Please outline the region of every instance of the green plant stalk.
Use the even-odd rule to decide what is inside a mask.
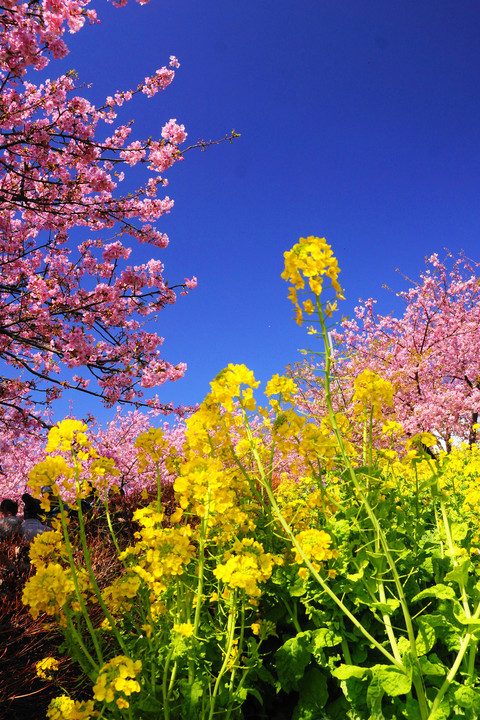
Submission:
[[[284,597],[282,600],[289,614],[291,620],[298,634],[303,631],[298,621],[297,608],[295,602],[292,609]]]
[[[367,513],[380,540],[384,554],[390,567],[402,609],[411,650],[414,659],[418,666],[418,658],[416,650],[415,634],[403,588],[392,556],[389,549],[386,539],[376,516],[372,509],[359,484],[356,475],[344,446],[343,441],[336,419],[331,397],[330,382],[330,376],[331,356],[327,330],[321,304],[318,295],[315,296],[325,350],[325,361],[324,384],[326,400],[330,418],[343,460],[347,468],[353,484],[362,500]],[[418,700],[422,719],[428,717],[428,711],[426,699],[420,672],[420,678],[413,678]]]
[[[84,518],[80,500],[80,486],[79,469],[78,460],[73,452],[75,467],[76,487],[78,507],[78,516],[81,542],[87,571],[96,597],[101,608],[115,636],[120,647],[125,655],[128,656],[128,650],[112,616],[103,599],[93,571],[91,560],[91,555],[86,542]],[[93,631],[96,637],[94,629]]]
[[[208,530],[208,524],[210,505],[210,486],[208,486],[205,508],[205,516],[201,519],[200,532],[200,539],[198,553],[198,573],[197,588],[195,594],[196,600],[195,604],[194,627],[193,634],[197,637],[199,629],[201,608],[202,604],[201,602],[203,595],[204,580],[205,560],[205,549]],[[192,658],[189,659],[188,670],[189,684],[192,685],[194,680],[194,663]]]
[[[121,553],[113,527],[111,520],[111,517],[109,507],[108,492],[108,488],[105,483],[105,511],[107,522],[108,528],[117,552],[117,558]],[[127,566],[123,563],[125,568]]]
[[[99,665],[103,665],[103,656],[95,630],[92,624],[80,590],[75,563],[74,564],[73,554],[68,531],[63,505],[60,501],[60,515],[62,527],[67,553],[69,563],[72,574],[72,578],[74,585],[76,597],[79,604],[88,629],[93,642]],[[82,638],[79,643],[82,651],[88,655]]]
[[[215,705],[221,679],[225,673],[229,662],[234,640],[237,614],[236,607],[236,591],[234,589],[232,607],[229,613],[227,624],[227,646],[225,652],[225,657],[216,679],[210,700],[210,712],[209,710],[208,720],[213,720]]]
[[[440,499],[440,504],[443,522],[447,539],[447,543],[452,561],[453,566],[457,568],[458,564],[455,554],[455,550],[449,522],[444,500]],[[462,602],[465,614],[467,618],[471,618],[471,611],[469,605],[464,581],[462,576],[460,583]]]
[[[67,624],[69,631],[72,635],[74,640],[80,647],[87,660],[90,664],[95,672],[97,672],[100,666],[94,660],[84,645],[82,635],[78,630],[72,618],[69,613],[64,611],[66,616]],[[79,663],[86,674],[90,678],[90,672],[86,671],[81,662],[79,660]]]
[[[162,693],[164,705],[163,711],[164,713],[164,720],[170,720],[170,706],[169,699],[170,695],[168,683],[168,670],[171,659],[173,655],[174,649],[173,643],[170,648],[165,661],[165,665],[163,674],[162,685]]]
[[[342,636],[341,646],[345,661],[346,664],[350,665],[352,664],[352,660],[348,644],[346,639]]]
[[[265,490],[267,494],[272,508],[277,518],[284,529],[287,535],[299,553],[309,570],[323,589],[351,621],[362,633],[392,664],[403,672],[405,672],[405,667],[391,654],[369,633],[332,590],[315,569],[310,561],[297,541],[289,525],[284,518],[266,479],[264,468],[253,441],[253,435],[246,415],[244,415],[247,436],[251,444],[252,450],[260,475]]]
[[[391,622],[390,616],[386,613],[382,613],[382,618],[390,644],[393,653],[395,657],[398,661],[403,662],[399,651],[397,641],[393,629]],[[380,602],[386,603],[386,598],[385,587],[382,579],[381,581],[380,579],[378,589]],[[377,536],[376,543],[379,543],[379,539]]]
[[[472,634],[467,633],[462,640],[460,649],[454,662],[446,678],[433,701],[430,713],[427,717],[427,720],[434,717],[434,715],[454,679],[473,636]]]
[[[233,695],[234,683],[237,667],[235,663],[234,664],[231,671],[229,686],[229,698],[225,720],[230,720],[231,715],[233,708]],[[241,658],[243,647],[245,627],[245,596],[243,593],[242,600],[242,604],[240,616],[241,620],[239,641],[238,642],[238,652],[237,657]],[[248,673],[248,667],[244,672],[241,680],[244,681]]]

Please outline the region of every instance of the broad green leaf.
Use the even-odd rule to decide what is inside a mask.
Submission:
[[[408,720],[422,720],[422,715],[417,700],[410,696],[406,699],[405,709],[403,712],[403,716]]]
[[[464,587],[468,580],[468,576],[472,569],[473,565],[471,561],[467,558],[460,564],[455,567],[455,568],[445,575],[445,580],[451,582],[456,582],[460,587]]]
[[[412,682],[410,677],[400,670],[391,666],[375,665],[372,669],[373,676],[377,678],[385,693],[391,697],[395,697],[399,695],[407,695],[410,691]]]
[[[467,522],[453,522],[451,525],[451,532],[453,540],[457,542],[464,540],[467,535],[469,528]]]
[[[430,588],[427,588],[422,591],[416,595],[412,598],[411,602],[417,602],[417,601],[425,598],[434,597],[441,599],[455,599],[456,597],[455,591],[450,587],[443,584],[438,584]]]
[[[428,720],[451,720],[450,703],[445,697],[437,710],[429,715]]]
[[[249,687],[248,689],[247,687],[247,693],[254,696],[258,701],[261,706],[263,706],[263,699],[262,695],[257,688],[253,687]]]
[[[438,676],[446,676],[448,669],[443,664],[439,663],[433,663],[428,660],[425,656],[419,658],[419,664],[421,671],[423,675]]]
[[[369,606],[376,609],[381,613],[386,615],[390,615],[394,613],[398,608],[400,604],[398,600],[394,598],[390,598],[383,602],[371,602]]]
[[[332,675],[340,680],[346,680],[352,677],[358,678],[362,678],[368,671],[369,673],[369,668],[351,665],[342,664],[333,670],[332,671]]]
[[[314,653],[321,648],[328,647],[333,647],[340,644],[342,641],[342,635],[330,628],[318,628],[312,632],[312,649]]]
[[[480,707],[480,690],[469,687],[463,686],[455,689],[454,694],[455,700],[459,706],[464,708],[478,710]]]
[[[297,576],[297,577],[294,583],[288,586],[288,592],[291,597],[299,597],[305,594],[306,590],[306,584],[305,580]]]
[[[293,713],[292,720],[322,720],[324,717],[323,708],[328,699],[327,680],[321,671],[317,668],[312,668],[306,672],[304,676],[299,683],[299,700]]]
[[[307,631],[299,633],[294,637],[287,640],[275,653],[275,664],[277,673],[282,689],[288,692],[298,689],[298,682],[303,676],[306,667],[309,663],[311,658],[311,633]]]
[[[367,552],[367,555],[371,563],[374,567],[376,571],[380,574],[383,572],[386,566],[386,559],[384,554],[382,553]]]
[[[420,617],[417,621],[418,627],[418,634],[415,641],[416,649],[418,656],[426,655],[432,648],[435,642],[435,630],[428,622]]]
[[[382,712],[382,700],[384,693],[384,689],[378,677],[374,675],[371,680],[368,687],[366,697],[367,705],[370,712],[369,720],[384,720],[384,716]]]

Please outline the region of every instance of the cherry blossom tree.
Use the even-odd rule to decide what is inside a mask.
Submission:
[[[161,192],[167,182],[163,174],[183,157],[179,147],[186,139],[185,127],[172,119],[165,123],[158,139],[131,139],[131,123],[117,123],[118,109],[136,95],[151,98],[171,84],[179,63],[175,57],[136,87],[107,97],[102,107],[96,107],[79,93],[78,79],[73,71],[35,85],[31,76],[68,53],[64,32],[77,33],[85,24],[98,22],[96,12],[89,7],[90,0],[34,0],[24,3],[17,0],[4,0],[0,9],[0,354],[5,366],[0,382],[0,421],[5,431],[45,423],[40,412],[66,389],[77,389],[101,399],[108,408],[118,403],[135,402],[169,412],[173,408],[161,404],[156,397],[147,397],[144,391],[183,376],[185,364],[172,365],[160,355],[162,338],[144,324],[166,306],[175,302],[177,288],[183,294],[196,286],[196,278],[182,280],[179,285],[168,285],[158,251],[166,246],[169,239],[153,224],[172,209],[173,201]],[[130,168],[137,165],[145,167],[144,183],[133,192],[121,189]],[[154,257],[143,263],[130,262],[140,244],[151,246]]]
[[[375,312],[376,301],[370,298],[355,308],[354,318],[343,321],[338,331],[331,332],[336,344],[334,352],[334,381],[335,401],[339,410],[348,409],[351,404],[354,378],[367,368],[391,382],[394,388],[394,410],[407,435],[423,432],[432,432],[449,448],[452,437],[474,444],[477,440],[480,403],[480,279],[478,273],[479,264],[461,256],[454,260],[449,256],[443,261],[435,254],[426,260],[426,269],[417,281],[407,280],[412,286],[395,294],[405,307],[403,315],[380,315]],[[321,412],[322,398],[314,379],[315,375],[311,362],[294,371],[303,381],[305,407],[312,412]]]

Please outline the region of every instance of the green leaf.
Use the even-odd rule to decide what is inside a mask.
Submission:
[[[419,658],[419,664],[421,671],[423,675],[438,676],[446,676],[448,669],[443,664],[439,663],[433,663],[428,660],[425,656]]]
[[[362,678],[368,671],[369,673],[369,668],[352,665],[341,664],[340,666],[332,670],[332,675],[340,680],[346,680],[352,677],[358,678]]]
[[[312,632],[312,649],[315,654],[320,648],[329,647],[333,647],[340,644],[342,641],[342,635],[332,629],[324,627],[326,628],[319,628]]]
[[[435,642],[435,630],[428,622],[420,617],[417,621],[418,625],[418,634],[415,641],[416,649],[418,656],[426,655],[432,648]]]
[[[408,720],[422,720],[422,715],[419,706],[418,701],[412,697],[408,697],[406,701],[405,709],[403,713],[404,717]]]
[[[386,566],[386,559],[384,554],[382,553],[367,552],[367,555],[371,563],[379,574],[383,573]]]
[[[382,699],[384,694],[384,690],[378,677],[373,676],[367,690],[366,701],[367,699],[367,705],[371,713],[368,720],[384,720],[384,716],[382,710]]]
[[[163,704],[156,698],[149,694],[149,695],[139,702],[135,702],[135,712],[141,711],[141,717],[146,717],[147,719],[150,715],[153,718],[161,717],[163,714]]]
[[[467,522],[462,522],[458,523],[454,521],[451,525],[451,532],[453,540],[457,542],[464,540],[467,535],[469,528]]]
[[[444,580],[452,582],[456,582],[459,586],[461,588],[465,586],[468,580],[468,576],[472,569],[473,565],[471,561],[467,558],[460,564],[455,567],[455,568],[445,575]]]
[[[442,584],[438,584],[430,588],[427,588],[422,591],[416,595],[412,598],[411,602],[416,602],[419,600],[430,597],[435,597],[441,599],[455,599],[456,597],[455,591],[450,587]]]
[[[412,682],[411,678],[397,668],[391,666],[377,665],[372,668],[373,676],[377,678],[384,692],[391,697],[395,697],[399,695],[407,695],[410,691]]]
[[[248,687],[247,690],[248,694],[253,695],[257,700],[262,707],[263,705],[263,699],[262,695],[259,691],[259,690],[253,687]]]
[[[390,615],[394,613],[399,607],[400,603],[397,599],[393,598],[389,598],[384,602],[371,602],[370,607],[377,609],[381,613],[386,615]]]
[[[458,688],[454,692],[454,696],[455,700],[460,707],[470,709],[477,710],[480,706],[480,690],[469,687],[463,686]]]
[[[296,581],[288,586],[288,592],[291,597],[300,597],[305,594],[306,590],[306,586],[307,584],[304,579],[297,576]]]
[[[180,689],[184,699],[183,706],[185,707],[187,714],[194,714],[194,708],[198,703],[203,694],[203,688],[200,680],[197,680],[190,684],[186,678],[179,683]]]
[[[286,692],[298,689],[298,682],[303,676],[305,668],[309,664],[311,657],[311,633],[307,631],[299,633],[294,637],[287,640],[282,647],[277,650],[274,657],[277,674],[279,680],[282,688]]]
[[[449,701],[445,697],[435,712],[431,713],[428,717],[428,720],[451,720],[450,705]]]
[[[299,683],[300,696],[291,720],[320,720],[324,717],[323,708],[328,699],[327,680],[321,671],[317,668],[312,668],[306,672],[304,676]]]

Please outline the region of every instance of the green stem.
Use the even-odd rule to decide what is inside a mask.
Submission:
[[[76,482],[79,527],[80,529],[80,536],[85,563],[88,575],[98,602],[123,653],[128,656],[128,649],[118,629],[114,620],[103,599],[92,567],[91,556],[86,540],[84,519],[80,499],[80,488],[79,465],[76,457],[74,454]],[[93,630],[95,638],[95,642],[97,642],[95,630]]]
[[[412,622],[402,584],[385,536],[376,516],[371,507],[359,483],[345,448],[342,437],[336,419],[331,396],[330,379],[331,358],[329,340],[321,305],[317,295],[317,306],[325,350],[324,388],[329,415],[342,458],[350,476],[353,485],[357,491],[363,503],[368,516],[379,539],[393,577],[403,614],[412,655],[418,667],[418,658],[416,650],[415,636]],[[419,678],[414,680],[422,720],[428,717],[428,711],[424,689],[421,680],[421,672]],[[394,663],[398,668],[398,662],[394,657]]]
[[[165,661],[165,665],[163,675],[162,688],[162,692],[164,704],[164,720],[170,720],[169,690],[168,681],[168,668],[174,651],[174,647],[172,643]]]
[[[225,657],[217,677],[215,683],[210,700],[210,711],[208,716],[208,720],[212,720],[214,713],[216,698],[219,690],[220,682],[227,668],[230,658],[231,652],[233,647],[236,622],[236,592],[234,590],[232,606],[228,616],[227,629],[227,646],[225,652]]]
[[[65,511],[61,502],[60,504],[60,515],[63,534],[67,551],[68,560],[72,574],[72,578],[74,585],[76,598],[79,604],[88,629],[93,642],[99,665],[103,665],[103,657],[96,633],[91,622],[89,614],[84,602],[78,582],[77,571],[75,564],[67,526],[66,522]],[[83,651],[86,651],[82,640],[80,644]]]
[[[433,718],[435,713],[439,706],[445,694],[453,681],[456,674],[459,668],[473,636],[469,633],[467,633],[462,640],[460,648],[454,663],[451,668],[445,680],[439,690],[433,702],[430,713],[427,717],[427,720],[431,717]]]

